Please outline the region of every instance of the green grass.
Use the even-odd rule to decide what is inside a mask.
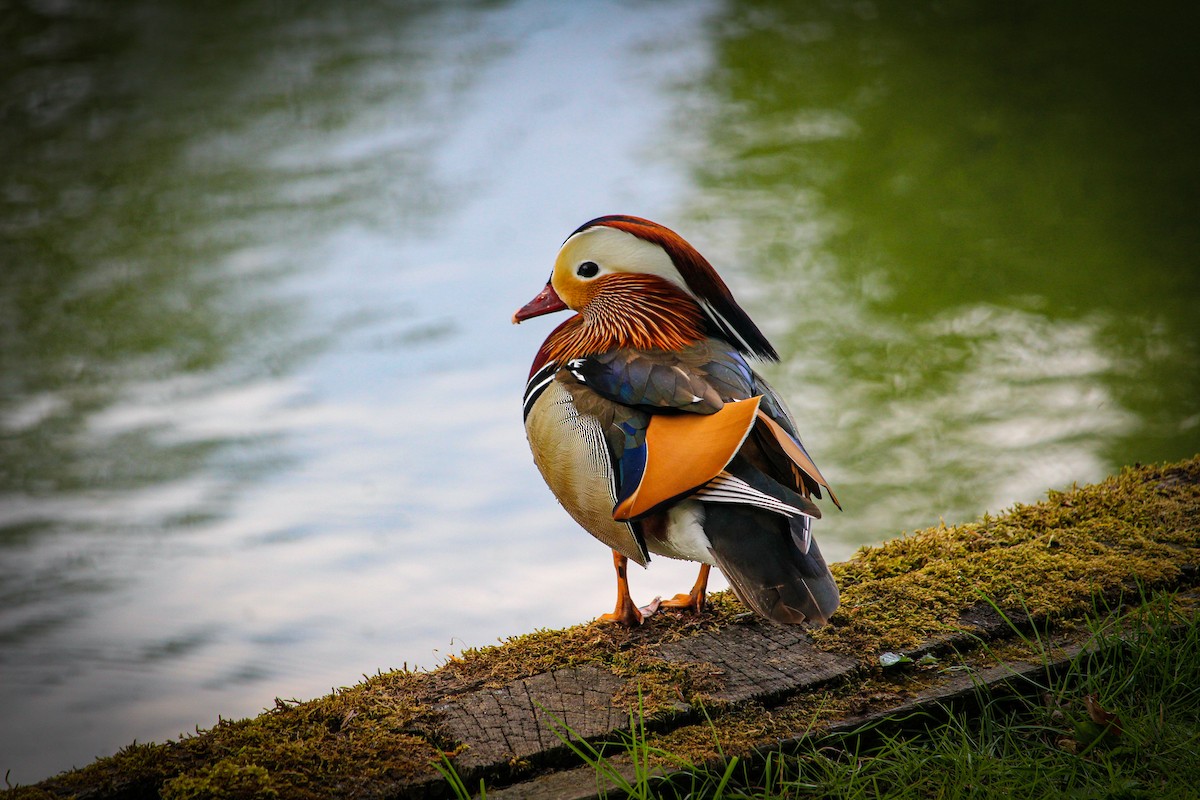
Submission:
[[[1181,615],[1168,596],[1159,596],[1123,616],[1098,612],[1090,621],[1094,646],[1058,669],[1018,681],[999,694],[980,687],[968,702],[935,705],[927,711],[838,735],[814,736],[789,753],[778,750],[726,757],[720,763],[697,766],[654,745],[655,738],[635,716],[624,741],[606,744],[583,743],[562,731],[563,742],[597,772],[598,782],[616,787],[611,795],[641,798],[1195,798],[1200,796],[1200,628],[1193,614]],[[1040,647],[1040,637],[1024,632],[1026,642]],[[466,787],[457,784],[459,797],[467,796]],[[1098,723],[1107,713],[1116,719]]]

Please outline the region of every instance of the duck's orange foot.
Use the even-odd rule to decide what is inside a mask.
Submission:
[[[651,603],[639,608],[630,599],[623,603],[619,601],[613,612],[601,615],[598,620],[602,622],[613,622],[630,628],[639,626],[643,623],[644,619],[654,615],[660,609],[661,599],[657,597]]]
[[[702,612],[706,604],[706,594],[704,591],[696,592],[694,591],[689,594],[678,594],[667,600],[663,601],[658,605],[662,609],[667,609],[687,611],[698,614]]]
[[[689,594],[677,594],[672,598],[661,603],[661,608],[689,611],[698,614],[702,612],[706,604],[706,589],[711,567],[704,563],[700,569],[698,577]]]
[[[660,598],[656,597],[650,604],[639,609],[633,601],[630,594],[627,577],[627,557],[613,549],[613,562],[617,577],[617,599],[613,613],[602,614],[598,619],[603,622],[614,622],[632,628],[640,625],[646,617],[650,616],[657,612],[660,604]]]

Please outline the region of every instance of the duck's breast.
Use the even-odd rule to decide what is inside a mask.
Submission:
[[[548,486],[569,514],[593,536],[637,563],[644,565],[647,559],[637,541],[631,523],[614,521],[612,513],[616,500],[616,476],[601,422],[594,416],[580,412],[571,393],[561,381],[552,379],[538,387],[540,393],[531,399],[525,421],[527,436],[537,466]]]

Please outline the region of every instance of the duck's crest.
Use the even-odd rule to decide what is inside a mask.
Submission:
[[[745,311],[738,304],[727,286],[716,271],[700,253],[678,234],[666,227],[639,217],[624,215],[609,215],[593,219],[576,229],[571,236],[593,227],[604,226],[620,230],[657,245],[667,253],[684,282],[688,291],[696,300],[704,314],[711,332],[724,338],[743,353],[772,361],[779,361],[778,353]]]

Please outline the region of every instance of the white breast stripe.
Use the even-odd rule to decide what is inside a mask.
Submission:
[[[525,391],[523,405],[523,417],[527,417],[536,400],[554,378],[558,368],[557,364],[550,362],[529,378]]]
[[[812,517],[799,509],[756,489],[738,477],[723,471],[711,480],[693,495],[693,498],[708,502],[720,502],[750,505],[790,517],[798,516]]]

